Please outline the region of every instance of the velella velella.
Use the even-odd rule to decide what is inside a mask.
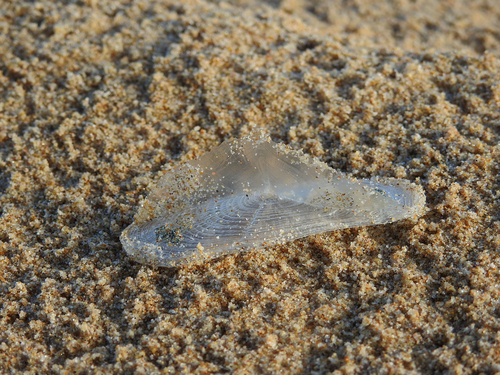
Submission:
[[[425,197],[422,187],[406,180],[389,178],[356,179],[328,167],[325,163],[282,144],[272,142],[267,136],[256,135],[224,142],[198,159],[186,162],[167,172],[153,189],[136,215],[133,223],[123,231],[120,239],[127,254],[139,262],[163,266],[174,266],[184,262],[201,260],[289,241],[315,234],[354,227],[389,223],[402,219],[419,217],[425,209]]]

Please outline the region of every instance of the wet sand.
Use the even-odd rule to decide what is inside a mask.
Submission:
[[[397,2],[369,2],[288,1],[263,3],[235,2],[103,1],[74,2],[0,2],[0,365],[3,373],[319,373],[500,373],[500,26],[500,6],[493,2]],[[172,165],[197,157],[228,138],[244,136],[263,128],[274,141],[287,143],[356,178],[379,176],[403,178],[421,185],[426,193],[428,211],[419,219],[321,234],[282,245],[174,268],[161,268],[138,264],[127,257],[119,241],[120,232],[129,225],[152,184]]]

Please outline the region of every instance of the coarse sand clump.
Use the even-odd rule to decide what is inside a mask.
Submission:
[[[415,2],[408,0],[374,2],[283,1],[249,2],[137,0],[0,2],[0,374],[89,373],[343,373],[500,373],[500,37],[500,5],[491,1]],[[379,226],[345,229],[197,264],[167,268],[144,266],[129,259],[119,242],[120,234],[131,222],[152,185],[171,167],[193,159],[228,139],[244,137],[258,130],[355,178],[385,177],[409,180],[425,189],[427,211],[421,217]]]

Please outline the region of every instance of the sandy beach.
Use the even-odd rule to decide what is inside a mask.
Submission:
[[[289,0],[262,2],[235,0],[231,2],[150,0],[0,1],[0,373],[11,374],[258,374],[500,374],[500,107],[500,4],[494,1],[368,1]],[[424,188],[428,210],[418,219],[318,234],[281,245],[227,256],[204,263],[165,268],[140,264],[130,259],[121,247],[120,234],[130,224],[149,191],[168,168],[200,156],[227,139],[242,137],[263,130],[276,142],[282,142],[356,178],[387,177],[406,179]]]

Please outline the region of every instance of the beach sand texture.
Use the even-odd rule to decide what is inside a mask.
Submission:
[[[290,1],[249,2],[141,0],[19,1],[0,0],[0,371],[5,374],[176,373],[230,373],[337,374],[394,373],[493,374],[500,371],[500,13],[498,1]],[[321,234],[274,247],[175,268],[154,268],[128,259],[118,238],[132,220],[149,188],[172,165],[195,158],[228,138],[244,136],[263,128],[275,142],[283,142],[359,179],[377,176],[403,178],[421,185],[426,193],[428,211],[419,219]]]

